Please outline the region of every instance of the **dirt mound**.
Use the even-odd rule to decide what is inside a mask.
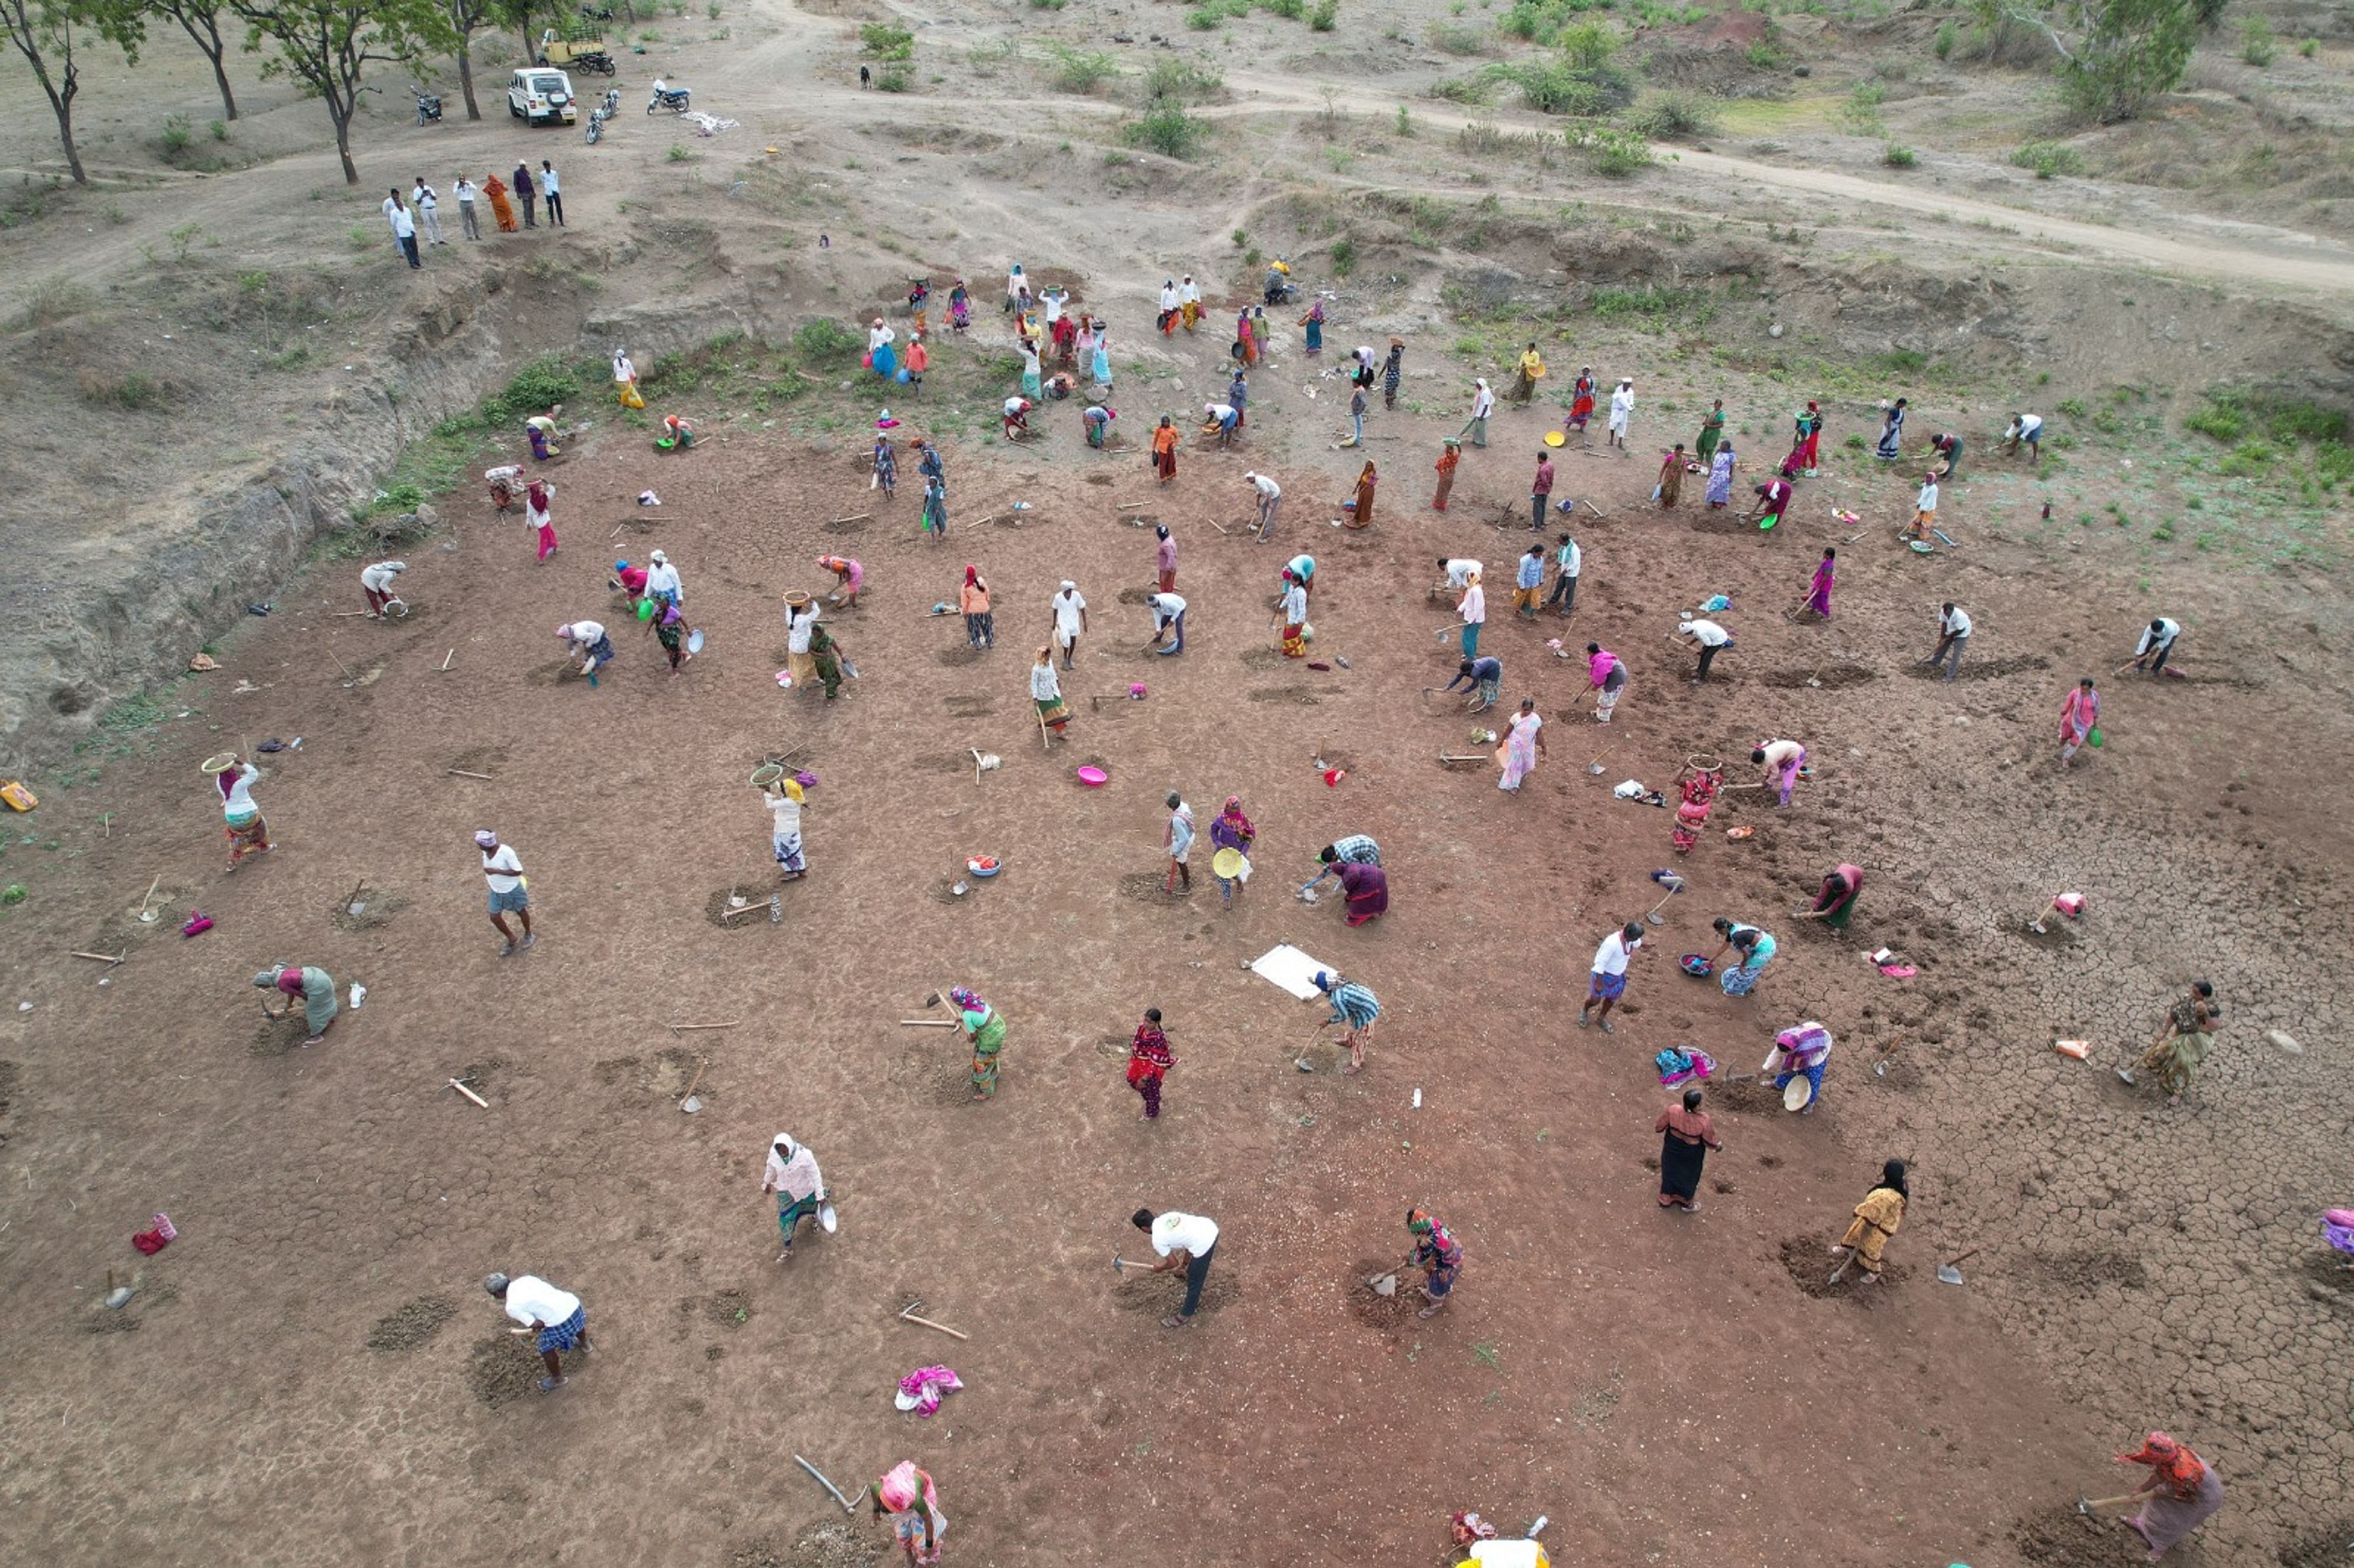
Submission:
[[[399,894],[373,887],[360,889],[357,898],[341,897],[327,909],[328,921],[335,929],[350,932],[375,930],[386,926],[394,915],[408,906],[409,901]]]
[[[2147,1562],[2147,1549],[2132,1532],[2115,1520],[2115,1510],[2105,1510],[2102,1518],[2089,1519],[2070,1510],[2025,1517],[2013,1527],[2010,1538],[2021,1559],[2041,1568],[2121,1568]]]
[[[456,1315],[457,1307],[446,1298],[435,1294],[415,1298],[376,1321],[366,1342],[370,1350],[384,1351],[408,1351],[432,1343],[448,1321]]]
[[[470,1353],[463,1375],[467,1386],[479,1402],[495,1410],[537,1393],[536,1383],[545,1373],[544,1364],[533,1350],[530,1337],[501,1332],[477,1341]]]
[[[1909,1269],[1894,1262],[1885,1262],[1879,1281],[1868,1284],[1861,1267],[1850,1266],[1836,1285],[1829,1281],[1840,1260],[1830,1255],[1828,1242],[1815,1235],[1786,1239],[1777,1250],[1781,1263],[1798,1290],[1810,1298],[1851,1300],[1866,1308],[1879,1306],[1907,1276]]]
[[[1124,1271],[1113,1287],[1112,1303],[1123,1312],[1172,1315],[1182,1304],[1186,1286],[1182,1270],[1159,1275]],[[1239,1288],[1222,1245],[1204,1283],[1196,1315],[1196,1328],[1241,1298]]]
[[[1878,672],[1859,664],[1836,664],[1803,671],[1793,668],[1767,672],[1761,678],[1763,684],[1780,689],[1807,689],[1810,675],[1825,689],[1839,690],[1866,684],[1882,677]]]

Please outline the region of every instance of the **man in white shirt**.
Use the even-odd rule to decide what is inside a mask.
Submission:
[[[557,172],[553,169],[552,162],[544,159],[538,187],[554,227],[565,227]]]
[[[1587,1027],[1590,1011],[1600,1005],[1594,1018],[1605,1033],[1616,1033],[1608,1015],[1623,995],[1632,954],[1643,946],[1644,927],[1640,922],[1631,922],[1606,936],[1595,952],[1590,971],[1588,995],[1576,1020],[1577,1027]]]
[[[1215,425],[1218,442],[1222,449],[1228,448],[1238,419],[1237,410],[1230,404],[1210,401],[1204,405],[1204,422]]]
[[[1148,604],[1154,616],[1153,641],[1148,646],[1161,656],[1181,655],[1184,647],[1183,620],[1186,609],[1186,599],[1173,593],[1155,593],[1149,598]],[[1158,646],[1165,636],[1174,638],[1167,646]]]
[[[535,1345],[549,1374],[536,1383],[542,1392],[555,1392],[569,1381],[561,1372],[560,1351],[577,1349],[584,1357],[594,1351],[585,1325],[585,1310],[578,1298],[531,1275],[511,1277],[503,1273],[493,1273],[483,1281],[486,1291],[503,1304],[507,1316],[524,1326],[509,1331],[516,1334],[535,1333]]]
[[[1246,471],[1243,477],[1254,487],[1257,499],[1258,519],[1254,536],[1256,542],[1267,543],[1270,539],[1281,493],[1280,485],[1271,477],[1253,471]]]
[[[1951,600],[1942,605],[1938,626],[1940,641],[1933,653],[1922,662],[1934,669],[1942,662],[1949,660],[1944,679],[1949,682],[1955,679],[1966,651],[1972,630],[1971,619]]]
[[[1463,430],[1458,433],[1458,440],[1468,436],[1475,447],[1484,449],[1487,445],[1487,422],[1493,411],[1494,395],[1484,377],[1475,381],[1475,394],[1469,418]]]
[[[387,612],[387,606],[396,600],[395,578],[408,569],[405,561],[387,560],[364,567],[361,579],[371,618],[382,618]]]
[[[2168,656],[2180,632],[2179,622],[2161,617],[2150,621],[2141,636],[2132,667],[2156,676],[2162,674]]]
[[[1787,808],[1790,803],[1794,786],[1808,759],[1804,744],[1786,738],[1767,740],[1753,749],[1752,761],[1764,767],[1763,785],[1766,788],[1778,789],[1778,805]]]
[[[1072,580],[1065,579],[1051,602],[1055,642],[1061,648],[1063,669],[1072,669],[1077,642],[1087,629],[1087,603]]]
[[[488,917],[505,941],[499,957],[507,957],[532,946],[535,940],[523,867],[513,846],[502,843],[493,831],[477,831],[473,838],[480,851],[488,889]],[[519,916],[523,927],[520,942],[504,917],[509,912]]]
[[[1575,598],[1582,568],[1582,549],[1571,535],[1565,533],[1559,535],[1555,559],[1558,575],[1547,602],[1548,608],[1557,606],[1560,618],[1568,619],[1573,613]]]
[[[1672,640],[1699,651],[1698,667],[1692,683],[1698,684],[1705,683],[1713,659],[1719,652],[1734,646],[1734,641],[1729,632],[1718,623],[1705,619],[1693,619],[1681,623],[1677,634]]]
[[[429,244],[438,246],[445,243],[438,220],[438,194],[421,176],[416,176],[410,199],[417,211],[423,236]]]
[[[2031,462],[2040,462],[2040,442],[2044,421],[2041,416],[2022,413],[2013,413],[2003,439],[2003,450],[2014,454],[2022,443],[2030,449]]]
[[[482,238],[477,215],[477,187],[461,174],[456,180],[453,186],[453,196],[459,206],[463,237],[471,240],[478,240]]]
[[[1620,450],[1623,456],[1632,456],[1628,448],[1627,437],[1635,403],[1632,378],[1623,378],[1612,395],[1608,420],[1608,444]]]
[[[1447,589],[1459,594],[1469,583],[1472,577],[1481,575],[1483,568],[1482,563],[1476,559],[1439,557],[1438,562],[1444,574],[1444,585]]]
[[[383,205],[398,249],[404,257],[412,270],[420,269],[415,220],[398,191],[395,187]]]
[[[1184,1300],[1178,1313],[1161,1319],[1164,1327],[1173,1329],[1191,1327],[1220,1234],[1216,1224],[1205,1216],[1170,1212],[1156,1216],[1150,1209],[1139,1208],[1130,1218],[1134,1226],[1149,1234],[1154,1249],[1163,1261],[1152,1265],[1150,1271],[1156,1274],[1183,1269],[1187,1279]]]

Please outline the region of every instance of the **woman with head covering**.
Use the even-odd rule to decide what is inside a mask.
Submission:
[[[993,1007],[967,987],[952,987],[949,997],[959,1014],[959,1020],[973,1048],[970,1073],[973,1097],[977,1100],[989,1100],[996,1093],[999,1073],[999,1061],[1006,1033],[1005,1021]]]
[[[251,795],[252,787],[261,775],[259,768],[230,753],[226,766],[213,775],[223,801],[225,831],[229,848],[227,870],[234,873],[247,855],[269,853],[272,848],[266,821]]]
[[[1040,724],[1058,736],[1063,735],[1071,716],[1059,688],[1059,678],[1055,666],[1052,643],[1039,649],[1029,674],[1030,692]]]
[[[2211,1466],[2165,1432],[2152,1430],[2139,1451],[2113,1457],[2117,1463],[2147,1465],[2151,1473],[2135,1491],[2144,1501],[2138,1512],[2121,1520],[2148,1543],[2150,1562],[2156,1562],[2221,1506],[2224,1490]]]
[[[1715,399],[1704,418],[1696,441],[1695,451],[1696,460],[1705,466],[1711,463],[1715,450],[1723,435],[1725,418],[1722,399]]]
[[[1573,385],[1573,396],[1566,422],[1567,428],[1583,433],[1594,412],[1595,405],[1596,383],[1591,373],[1591,366],[1582,367]]]
[[[639,389],[637,374],[625,348],[616,347],[612,356],[612,373],[620,406],[634,409],[643,409],[646,406]]]
[[[807,595],[798,592],[785,596],[788,633],[787,670],[796,688],[806,690],[814,676],[814,662],[810,651],[813,628],[820,613],[820,605]]]
[[[1180,317],[1180,300],[1174,279],[1165,278],[1159,293],[1159,309],[1155,323],[1165,337],[1172,336]]]
[[[869,330],[868,366],[877,375],[887,381],[894,376],[897,366],[896,350],[893,347],[896,334],[881,315],[873,318]]]
[[[1827,621],[1831,616],[1831,598],[1836,577],[1836,546],[1826,546],[1811,577],[1808,593],[1800,609]]]
[[[903,1461],[874,1483],[872,1511],[876,1518],[889,1513],[895,1535],[909,1563],[924,1568],[940,1563],[941,1541],[949,1521],[939,1508],[934,1479],[911,1461]]]
[[[1546,375],[1546,367],[1535,342],[1531,341],[1516,363],[1514,384],[1511,392],[1511,400],[1523,405],[1531,402],[1536,389],[1536,383]]]
[[[1704,497],[1707,507],[1720,509],[1729,505],[1732,482],[1737,460],[1734,449],[1730,442],[1718,445],[1711,460]]]
[[[844,609],[854,608],[863,585],[863,564],[855,558],[825,554],[815,559],[818,567],[833,574],[837,585],[834,591],[826,596],[827,601]]]
[[[516,233],[519,228],[506,186],[493,174],[486,176],[482,188],[492,207],[498,228],[503,233]]]
[[[1880,1179],[1853,1211],[1853,1218],[1840,1242],[1830,1249],[1835,1259],[1851,1255],[1863,1271],[1863,1283],[1876,1282],[1881,1274],[1882,1247],[1900,1227],[1909,1194],[1906,1183],[1906,1167],[1902,1160],[1889,1160]]]
[[[822,1174],[812,1152],[781,1130],[776,1136],[766,1159],[761,1192],[776,1192],[779,1225],[784,1241],[777,1261],[782,1265],[793,1256],[793,1238],[800,1222],[816,1217],[825,1196]]]
[[[1346,906],[1346,923],[1352,927],[1362,926],[1386,913],[1388,900],[1385,871],[1378,863],[1347,862],[1339,865],[1338,874]]]
[[[1419,1267],[1426,1271],[1426,1283],[1420,1287],[1429,1304],[1417,1314],[1421,1319],[1431,1319],[1446,1306],[1463,1264],[1463,1249],[1437,1217],[1418,1205],[1409,1210],[1405,1223],[1414,1241],[1413,1251],[1396,1268]]]
[[[993,646],[993,625],[989,586],[974,565],[968,564],[964,569],[964,578],[960,589],[959,604],[967,626],[969,645],[977,651]]]
[[[964,280],[958,278],[953,281],[949,299],[949,320],[951,332],[960,334],[969,330],[970,315],[970,297]]]
[[[1163,1078],[1174,1061],[1162,1027],[1160,1009],[1148,1009],[1132,1039],[1125,1079],[1139,1093],[1143,1102],[1142,1119],[1148,1122],[1158,1118]]]
[[[1431,504],[1434,510],[1445,512],[1460,459],[1460,437],[1443,438],[1442,451],[1435,465],[1437,475],[1437,486]]]
[[[872,450],[871,459],[873,487],[880,490],[886,500],[895,497],[896,476],[896,455],[894,444],[886,430],[878,429]]]
[[[1282,573],[1284,587],[1278,600],[1281,627],[1279,648],[1284,657],[1290,658],[1304,658],[1307,652],[1306,637],[1307,628],[1308,597],[1305,586],[1288,567]]]
[[[1475,447],[1484,449],[1487,445],[1487,423],[1493,411],[1494,395],[1485,378],[1475,378],[1475,392],[1469,417],[1458,438],[1469,438]]]
[[[1702,1090],[1696,1086],[1684,1089],[1681,1106],[1670,1106],[1659,1114],[1653,1129],[1661,1134],[1659,1206],[1693,1213],[1701,1211],[1697,1192],[1708,1150],[1723,1147],[1714,1132],[1712,1119],[1700,1109],[1703,1098]]]
[[[1004,313],[1014,313],[1026,309],[1030,300],[1029,281],[1021,262],[1013,262],[1010,267],[1004,300],[1002,309]]]
[[[552,520],[552,503],[555,488],[544,481],[535,478],[526,488],[525,521],[538,531],[537,560],[543,563],[557,547],[557,541]]]
[[[1256,365],[1260,355],[1255,337],[1251,309],[1245,305],[1238,312],[1235,332],[1235,343],[1231,357],[1237,359],[1245,368]]]
[[[1507,730],[1500,750],[1502,758],[1500,789],[1516,792],[1545,752],[1542,729],[1543,722],[1537,713],[1533,697],[1523,697],[1517,711],[1507,722]]]
[[[1019,346],[1021,364],[1021,387],[1023,395],[1035,403],[1043,398],[1044,392],[1041,376],[1040,347],[1035,342],[1024,337]]]
[[[772,814],[771,848],[782,881],[798,880],[807,873],[801,823],[806,793],[797,779],[789,776],[764,789],[764,802]]]
[[[1655,494],[1662,509],[1673,509],[1679,504],[1686,464],[1685,449],[1681,443],[1676,443],[1672,450],[1663,453]]]
[[[1388,345],[1388,353],[1382,368],[1382,381],[1385,408],[1394,409],[1403,375],[1403,360],[1405,345],[1402,338],[1392,336]]]
[[[1298,321],[1305,334],[1305,353],[1310,356],[1320,355],[1323,344],[1324,311],[1321,298],[1312,300],[1309,311]]]
[[[1776,1091],[1786,1088],[1796,1077],[1806,1077],[1809,1086],[1809,1096],[1802,1114],[1812,1114],[1820,1103],[1823,1073],[1834,1041],[1826,1025],[1811,1020],[1776,1033],[1776,1044],[1760,1071],[1776,1073],[1772,1085]]]
[[[825,700],[835,700],[838,696],[843,678],[844,663],[839,644],[822,623],[812,623],[810,628],[809,648],[813,674],[823,687]]]
[[[1354,1074],[1364,1065],[1365,1048],[1381,1012],[1377,998],[1368,989],[1332,972],[1319,970],[1314,979],[1315,987],[1328,997],[1331,1010],[1324,1026],[1338,1022],[1345,1026],[1344,1043],[1350,1050],[1351,1059],[1343,1072]],[[1361,864],[1352,861],[1343,865],[1344,884],[1350,867]]]
[[[1214,851],[1232,849],[1242,858],[1236,875],[1230,878],[1223,875],[1217,876],[1224,906],[1230,908],[1236,887],[1246,884],[1252,870],[1249,856],[1256,836],[1255,827],[1244,812],[1239,797],[1230,795],[1225,801],[1222,812],[1212,823],[1209,833]]]
[[[1824,878],[1811,908],[1798,912],[1798,917],[1820,920],[1826,927],[1843,931],[1847,928],[1864,879],[1862,869],[1851,863],[1842,863]]]
[[[251,983],[258,989],[279,991],[286,1000],[281,1011],[272,1012],[267,1001],[261,1005],[265,1017],[274,1020],[291,1016],[296,998],[301,1000],[311,1033],[302,1043],[306,1046],[319,1044],[338,1013],[335,983],[327,971],[314,967],[278,965],[255,973]]]
[[[2170,1006],[2166,1021],[2137,1065],[2140,1070],[2155,1074],[2160,1087],[2168,1094],[2168,1105],[2177,1106],[2208,1053],[2210,1039],[2221,1012],[2211,981],[2197,979]],[[2121,1070],[2118,1075],[2129,1084],[2135,1081],[2130,1072]]]
[[[1108,325],[1101,322],[1096,322],[1089,349],[1091,380],[1099,390],[1108,393],[1113,385],[1113,376],[1108,352]]]
[[[1819,438],[1824,423],[1817,400],[1808,400],[1805,412],[1797,417],[1798,451],[1800,472],[1811,476],[1818,465]]]
[[[1354,498],[1342,505],[1347,525],[1351,530],[1360,530],[1369,525],[1373,519],[1378,478],[1375,461],[1369,459],[1364,464],[1356,482]]]

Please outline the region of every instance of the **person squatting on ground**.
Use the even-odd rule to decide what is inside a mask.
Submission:
[[[524,1326],[509,1332],[535,1335],[535,1346],[548,1373],[536,1383],[541,1392],[554,1392],[568,1383],[561,1369],[560,1352],[576,1349],[584,1358],[594,1351],[586,1324],[585,1308],[578,1298],[531,1275],[511,1277],[503,1273],[493,1273],[483,1281],[486,1291],[502,1303],[507,1316]]]
[[[1162,1319],[1164,1328],[1178,1329],[1191,1327],[1218,1243],[1219,1227],[1208,1217],[1171,1212],[1157,1215],[1141,1206],[1131,1216],[1132,1225],[1147,1234],[1161,1261],[1151,1266],[1150,1272],[1156,1274],[1184,1270],[1186,1284],[1183,1301],[1178,1312]]]

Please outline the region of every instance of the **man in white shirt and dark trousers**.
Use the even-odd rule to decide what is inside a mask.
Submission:
[[[527,890],[525,886],[523,867],[513,847],[502,843],[493,831],[478,831],[473,837],[482,858],[482,867],[488,887],[487,906],[490,919],[505,941],[499,957],[510,956],[535,944]],[[504,917],[511,913],[520,916],[523,933],[519,941]]]
[[[553,227],[564,227],[565,223],[557,172],[554,170],[550,161],[544,159],[538,186]]]
[[[1220,1234],[1217,1225],[1207,1217],[1172,1212],[1156,1216],[1149,1208],[1139,1208],[1131,1217],[1133,1225],[1147,1233],[1162,1261],[1151,1266],[1150,1273],[1172,1272],[1182,1267],[1186,1276],[1186,1292],[1178,1314],[1162,1319],[1163,1327],[1176,1329],[1189,1327],[1196,1311]]]
[[[535,1332],[535,1346],[549,1373],[536,1383],[542,1392],[555,1392],[569,1381],[561,1372],[560,1351],[577,1349],[584,1357],[594,1351],[585,1325],[585,1311],[578,1298],[531,1275],[511,1278],[504,1273],[493,1273],[484,1281],[485,1291],[503,1303],[507,1315],[524,1327],[510,1331],[516,1334]]]
[[[1548,608],[1557,607],[1560,618],[1568,619],[1573,615],[1575,597],[1582,569],[1582,550],[1570,534],[1559,535],[1555,558],[1558,574],[1547,603]]]
[[[459,205],[463,237],[471,240],[479,240],[482,237],[477,213],[477,187],[462,175],[458,177],[453,187],[453,196]]]
[[[1972,630],[1971,619],[1951,600],[1942,605],[1939,624],[1940,641],[1933,653],[1922,662],[1934,669],[1950,655],[1944,679],[1949,683],[1956,678]]]
[[[402,254],[412,270],[421,269],[417,240],[416,222],[398,188],[392,190],[383,207],[387,217],[398,250]]]
[[[438,193],[420,177],[417,175],[410,199],[417,211],[419,224],[427,243],[438,246],[445,243],[438,220]]]
[[[2179,622],[2161,617],[2150,621],[2141,637],[2131,667],[2155,676],[2162,675],[2168,657],[2180,631]]]

